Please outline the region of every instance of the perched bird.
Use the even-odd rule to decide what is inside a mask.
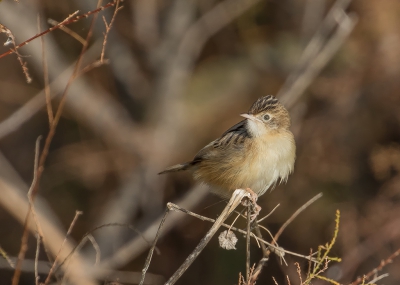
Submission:
[[[267,190],[274,187],[279,182],[286,181],[289,175],[293,170],[295,158],[295,143],[293,135],[289,129],[290,125],[290,116],[285,107],[272,95],[268,95],[257,100],[246,114],[240,114],[244,119],[229,129],[219,138],[211,142],[198,152],[192,161],[172,166],[159,173],[160,174],[184,170],[192,170],[194,178],[210,186],[211,191],[224,198],[229,198],[235,189],[250,189],[258,196],[264,194]]]

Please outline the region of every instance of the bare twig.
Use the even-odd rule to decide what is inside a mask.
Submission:
[[[262,270],[267,263],[269,259],[270,251],[265,245],[264,243],[261,243],[261,248],[263,253],[263,257],[260,260],[257,265],[254,269],[252,274],[251,277],[248,282],[250,284],[255,284],[255,283],[258,278],[258,277],[262,271]],[[256,220],[255,229],[255,230],[257,238],[261,239],[262,240],[263,238],[257,221]]]
[[[251,234],[250,236],[251,228],[251,205],[250,200],[247,207],[247,224],[246,243],[246,279],[247,283],[249,283],[250,277],[250,240]]]
[[[274,239],[272,243],[273,244],[275,244],[279,238],[280,236],[288,225],[302,212],[309,206],[317,200],[323,196],[323,194],[321,193],[319,193],[307,202],[292,214],[292,215],[281,227],[275,235]]]
[[[95,15],[100,12],[107,8],[114,6],[116,4],[117,0],[115,0],[111,2],[94,10],[88,12],[84,14],[77,16],[75,15],[80,11],[77,11],[70,15],[64,20],[57,25],[46,30],[26,40],[22,43],[16,46],[15,47],[15,48],[8,51],[0,55],[0,58],[4,57],[14,52],[18,49],[24,46],[35,39],[55,30],[56,29],[60,28],[62,26],[77,22],[78,21],[89,16],[94,14]]]
[[[9,53],[15,53],[17,56],[17,58],[21,66],[26,79],[27,83],[31,83],[32,82],[32,78],[30,77],[28,68],[26,66],[26,62],[23,61],[22,57],[17,50],[14,34],[13,36],[12,32],[8,28],[1,24],[0,25],[0,33],[5,33],[8,37],[7,41],[3,44],[6,46],[11,44],[13,47],[10,51]]]
[[[44,283],[45,285],[49,282],[52,275],[55,267],[57,266],[57,262],[59,257],[59,254],[62,250],[64,245],[72,230],[77,220],[82,213],[81,211],[76,211],[73,221],[71,223],[64,240],[59,250],[58,254],[57,254],[53,263],[50,269],[46,279]]]
[[[43,231],[42,231],[39,223],[34,209],[34,205],[32,197],[32,192],[33,188],[36,183],[37,179],[37,174],[39,162],[40,146],[40,142],[43,136],[39,136],[36,140],[35,147],[34,166],[33,179],[30,187],[27,194],[31,209],[34,219],[39,233],[43,238]]]
[[[142,276],[139,285],[143,285],[143,283],[144,283],[147,271],[150,265],[153,254],[156,247],[156,244],[160,235],[161,231],[169,212],[171,210],[170,207],[169,208],[167,204],[167,209],[166,209],[164,214],[159,225],[156,236],[155,236],[152,247],[150,249],[143,268],[142,271]]]
[[[164,285],[171,285],[175,284],[177,280],[178,280],[200,253],[208,243],[213,236],[222,224],[240,203],[243,198],[246,197],[250,198],[250,194],[246,191],[242,189],[236,189],[233,194],[231,198],[219,217],[194,250],[180,267],[171,277]]]
[[[258,220],[257,221],[258,224],[262,222],[262,221],[266,219],[271,215],[272,215],[275,210],[281,205],[279,204],[275,206],[267,215],[262,218]]]
[[[71,76],[66,86],[63,94],[62,94],[60,102],[53,121],[52,122],[48,136],[47,136],[43,151],[40,157],[38,167],[32,185],[31,194],[32,204],[38,189],[40,179],[44,169],[44,163],[47,157],[52,139],[53,139],[65,102],[65,99],[69,89],[78,72],[84,54],[87,48],[87,45],[84,45],[78,58],[74,71]],[[19,254],[19,258],[17,264],[16,270],[13,279],[13,285],[17,285],[19,280],[20,272],[18,264],[19,265],[24,258],[27,247],[23,242],[27,242],[28,237],[29,233],[27,225],[29,223],[30,211],[28,212],[24,226],[24,231],[22,239],[21,248]],[[94,14],[87,36],[86,44],[91,37],[93,29],[94,23],[97,17],[97,14]]]
[[[321,26],[304,51],[298,67],[289,78],[277,95],[287,107],[291,108],[305,90],[326,65],[350,34],[357,22],[357,17],[353,14],[347,15],[342,9],[348,5],[349,0],[338,0],[335,4]],[[327,36],[326,33],[332,30],[336,23],[338,26],[335,32],[329,39],[325,45],[322,44],[323,38]]]
[[[256,241],[261,243],[261,245],[262,249],[264,244],[268,245],[269,247],[278,251],[281,251],[287,254],[299,257],[314,262],[318,261],[310,256],[307,256],[303,255],[290,251],[286,250],[277,246],[276,247],[276,243],[270,243],[262,239],[262,235],[259,236],[252,233],[251,232],[251,236],[256,239]],[[177,205],[172,203],[169,203],[171,210],[179,211],[189,215],[197,218],[203,221],[207,221],[210,222],[215,223],[216,220],[196,214]],[[237,228],[227,224],[224,223],[220,226],[227,228],[228,230],[232,230],[240,233],[246,236],[247,232],[247,231]],[[260,225],[257,226],[261,227]]]
[[[49,151],[50,145],[55,134],[56,129],[61,116],[65,101],[66,96],[71,85],[77,74],[80,67],[83,56],[87,48],[87,45],[84,45],[79,56],[77,61],[73,72],[65,88],[60,100],[59,106],[56,112],[54,119],[51,124],[49,132],[46,138],[45,144],[41,155],[39,161],[38,166],[35,177],[32,184],[31,194],[32,204],[38,190],[40,181],[44,169],[44,165]],[[25,221],[23,235],[21,239],[21,247],[18,256],[18,260],[16,264],[16,269],[12,280],[12,285],[17,285],[19,281],[20,275],[20,270],[21,264],[25,256],[27,248],[27,242],[29,235],[28,225],[29,223],[31,209],[30,205]],[[93,30],[94,23],[97,18],[98,13],[95,13],[91,22],[87,37],[86,44],[91,37]],[[73,16],[71,16],[66,19],[69,19]],[[64,23],[65,21],[61,22]]]
[[[389,276],[389,274],[387,273],[380,275],[376,277],[369,282],[368,283],[367,285],[372,285],[376,284],[376,282],[380,280]]]
[[[58,27],[61,30],[72,37],[73,38],[80,42],[83,45],[87,44],[86,43],[85,39],[75,32],[67,27],[66,27],[63,25],[62,25]],[[57,21],[52,19],[48,19],[47,21],[50,25],[55,26],[59,25],[60,23]],[[42,36],[41,38],[43,38]]]
[[[34,267],[35,275],[35,284],[38,285],[39,285],[39,282],[40,278],[38,274],[38,265],[40,249],[41,238],[38,232],[36,235],[37,242],[35,258],[35,269]]]
[[[103,62],[104,60],[105,48],[107,43],[108,35],[115,20],[117,14],[119,10],[120,10],[124,7],[120,6],[122,7],[119,6],[120,2],[120,0],[116,0],[115,10],[114,11],[113,15],[109,24],[107,22],[104,16],[102,18],[106,28],[106,32],[104,33],[104,37],[103,46],[100,58],[100,62]]]
[[[350,285],[356,285],[360,284],[364,281],[368,280],[369,279],[380,271],[387,265],[393,262],[393,259],[397,258],[400,254],[400,248],[397,250],[386,259],[381,261],[380,265],[369,272],[362,277],[358,277],[356,280],[349,284]]]
[[[0,247],[0,255],[6,260],[8,264],[11,268],[15,268],[15,264],[14,263],[9,257],[6,252],[5,252],[1,246]]]
[[[95,265],[98,265],[100,263],[101,257],[101,250],[98,244],[93,236],[94,235],[88,234],[90,235],[87,235],[88,240],[92,243],[93,247],[94,248],[96,252],[96,256]]]

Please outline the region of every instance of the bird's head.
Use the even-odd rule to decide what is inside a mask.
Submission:
[[[268,95],[260,98],[252,105],[249,111],[245,114],[241,114],[241,116],[247,119],[247,126],[249,131],[252,135],[257,136],[276,131],[284,130],[288,130],[290,126],[290,117],[288,112],[284,106],[272,95]]]

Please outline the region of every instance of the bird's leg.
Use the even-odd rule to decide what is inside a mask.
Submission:
[[[262,208],[257,204],[258,196],[252,189],[248,188],[246,188],[245,191],[247,191],[250,195],[250,201],[253,207],[253,213],[251,216],[251,222],[253,222],[256,218],[260,212]],[[247,206],[246,204],[245,206]]]

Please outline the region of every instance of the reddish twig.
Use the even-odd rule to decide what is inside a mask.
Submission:
[[[71,223],[66,235],[62,244],[59,250],[51,267],[47,277],[44,283],[44,285],[48,284],[48,282],[49,282],[55,267],[56,267],[59,256],[60,253],[65,243],[73,228],[79,216],[83,214],[82,213],[81,211],[76,211],[73,221]]]
[[[307,202],[292,214],[292,216],[283,224],[274,237],[272,244],[276,244],[276,243],[280,236],[288,225],[303,211],[309,206],[317,200],[322,197],[322,193],[319,193]]]
[[[6,52],[0,55],[0,58],[4,57],[12,53],[16,52],[16,50],[24,46],[35,39],[55,30],[61,27],[62,26],[68,25],[76,22],[91,15],[96,14],[102,11],[107,8],[114,6],[118,1],[119,0],[115,0],[111,2],[94,10],[88,12],[84,14],[73,17],[76,15],[78,11],[77,11],[69,16],[64,20],[58,24],[48,29],[47,30],[37,34],[29,39],[25,41]]]
[[[26,79],[27,83],[31,83],[32,82],[32,78],[30,77],[28,68],[26,66],[26,62],[23,61],[21,54],[18,53],[15,41],[15,38],[11,31],[5,26],[1,24],[0,25],[0,33],[5,33],[8,37],[5,43],[4,42],[4,46],[11,45],[14,47],[8,52],[9,54],[14,53],[17,55],[17,58],[21,66]]]
[[[109,24],[107,22],[104,16],[102,18],[106,28],[104,35],[103,45],[100,60],[100,62],[103,62],[104,60],[105,47],[107,42],[108,35],[115,20],[117,14],[119,10],[120,10],[124,7],[119,6],[120,2],[120,0],[116,0],[115,10],[114,11],[113,15]]]
[[[86,39],[86,44],[82,48],[73,72],[65,88],[60,100],[54,119],[50,125],[50,129],[45,141],[45,144],[42,152],[40,156],[38,167],[32,185],[31,198],[33,203],[35,197],[39,187],[40,180],[44,170],[44,164],[48,155],[51,142],[55,134],[58,123],[61,117],[62,111],[65,104],[66,96],[72,83],[78,74],[79,68],[80,68],[83,56],[87,49],[89,40],[92,36],[94,24],[98,14],[93,13],[103,10],[106,6],[109,7],[115,4],[115,1],[85,14],[69,20],[67,21],[73,21],[77,18],[94,14]],[[32,209],[30,204],[26,218],[25,218],[23,235],[21,239],[21,245],[12,281],[12,285],[18,285],[20,277],[22,261],[24,260],[27,249],[27,243],[29,235],[28,225],[29,223]],[[65,19],[62,23],[66,23]],[[54,27],[46,31],[53,29],[56,27]]]
[[[400,248],[392,254],[386,259],[381,261],[380,265],[361,277],[358,277],[356,280],[349,284],[350,285],[357,285],[364,281],[366,281],[373,276],[383,269],[388,264],[393,262],[393,258],[394,259],[400,255]]]

